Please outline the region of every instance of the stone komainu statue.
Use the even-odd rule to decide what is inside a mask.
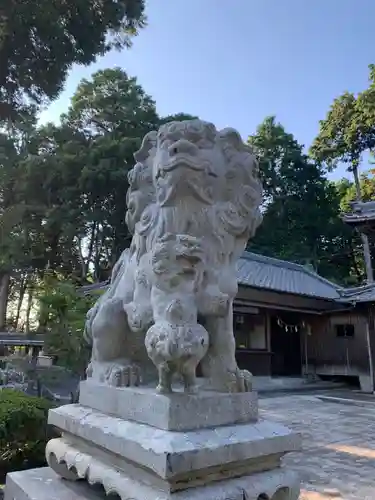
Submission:
[[[198,120],[166,123],[158,131],[147,133],[135,158],[137,163],[129,173],[126,222],[133,236],[130,248],[125,250],[114,267],[109,288],[88,313],[85,332],[92,344],[92,358],[87,371],[88,377],[116,386],[138,385],[157,377],[151,358],[157,368],[159,381],[158,391],[171,392],[171,378],[174,372],[181,374],[187,391],[196,391],[195,368],[200,361],[207,388],[224,392],[251,391],[251,374],[238,368],[235,358],[235,343],[232,320],[232,304],[237,292],[236,264],[244,249],[249,238],[253,236],[261,221],[260,206],[262,192],[256,160],[250,148],[243,143],[238,133],[232,129],[217,130],[213,124]]]

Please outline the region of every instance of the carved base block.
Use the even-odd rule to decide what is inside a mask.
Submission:
[[[81,404],[67,405],[49,411],[49,423],[61,430],[61,437],[50,441],[46,448],[46,457],[50,469],[9,475],[6,500],[49,499],[92,499],[101,487],[102,497],[122,500],[297,500],[299,492],[298,482],[293,473],[281,468],[281,459],[286,453],[300,449],[302,437],[281,425],[263,420],[254,421],[257,407],[255,394],[221,394],[205,393],[194,396],[178,394],[171,396],[158,395],[143,388],[107,389],[102,394],[96,385],[85,384],[81,393]],[[82,482],[86,485],[81,496],[73,496],[73,491]],[[69,482],[63,482],[51,474],[51,469]],[[106,404],[107,413],[87,406],[101,407]],[[52,483],[56,485],[52,496],[48,496]],[[203,418],[206,411],[213,421]],[[31,496],[35,484],[36,495]],[[17,494],[11,492],[18,487]],[[214,416],[213,407],[218,414]],[[95,491],[90,487],[96,485]]]
[[[172,494],[163,492],[140,485],[129,479],[127,491],[120,494],[114,492],[107,494],[104,489],[97,485],[91,485],[84,481],[69,482],[61,479],[49,468],[42,468],[12,473],[7,476],[7,481],[4,500],[245,500],[298,500],[299,494],[299,483],[295,476],[292,472],[281,469],[256,474],[226,481],[221,481],[209,486],[190,489]]]
[[[108,415],[80,405],[68,405],[50,410],[48,422],[63,431],[63,439],[54,440],[47,445],[47,458],[51,466],[49,454],[54,453],[57,461],[61,460],[68,446],[96,457],[100,452],[100,460],[111,466],[116,460],[116,467],[133,475],[140,473],[139,480],[148,482],[156,487],[171,491],[208,483],[220,479],[222,471],[225,478],[243,475],[254,472],[254,467],[262,466],[262,470],[275,468],[281,456],[288,452],[300,449],[300,436],[281,425],[262,420],[256,422],[237,425],[231,425],[188,431],[169,431]]]
[[[101,484],[108,494],[135,490],[142,491],[145,487],[147,492],[149,488],[154,489],[170,494],[184,490],[198,487],[225,480],[249,475],[280,468],[280,462],[281,452],[244,460],[236,460],[229,464],[219,464],[209,467],[203,467],[199,470],[187,470],[183,473],[174,474],[172,459],[170,463],[170,471],[166,478],[154,473],[150,468],[140,467],[130,460],[126,460],[118,455],[114,455],[103,449],[93,446],[82,440],[65,435],[61,438],[52,440],[47,445],[46,454],[49,466],[59,475],[65,479],[72,481],[85,479],[91,484]]]
[[[80,404],[82,405],[119,418],[149,425],[160,429],[172,431],[184,431],[253,422],[258,419],[258,398],[256,392],[231,393],[225,393],[202,391],[194,395],[184,394],[181,389],[167,395],[159,394],[155,391],[155,387],[112,387],[89,380],[85,380],[80,386]]]

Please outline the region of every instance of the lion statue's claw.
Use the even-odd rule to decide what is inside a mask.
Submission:
[[[237,369],[235,372],[228,371],[226,375],[226,379],[223,380],[223,385],[225,385],[226,391],[231,393],[246,392],[252,392],[252,375],[249,371]]]
[[[139,386],[141,382],[141,371],[139,366],[133,364],[124,366],[122,365],[115,365],[110,368],[107,373],[107,383],[112,386],[119,387],[130,387]]]
[[[249,371],[245,370],[238,370],[236,376],[237,380],[238,388],[237,392],[251,392],[252,390],[252,375]]]
[[[252,392],[252,375],[249,371],[237,369],[238,370],[232,371],[228,370],[224,372],[220,370],[219,374],[215,369],[214,376],[204,380],[201,386],[201,390],[222,392],[227,393],[235,393]]]
[[[128,362],[117,361],[111,362],[102,362],[92,361],[89,366],[86,372],[88,378],[95,379],[101,383],[116,387],[130,387],[139,386],[141,383],[141,370],[139,366]]]

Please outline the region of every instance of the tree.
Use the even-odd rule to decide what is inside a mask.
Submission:
[[[375,145],[375,91],[374,82],[375,74],[374,67],[370,66],[370,87],[356,96],[352,93],[346,92],[341,96],[334,100],[325,120],[320,121],[320,131],[309,152],[313,158],[325,165],[329,171],[336,167],[340,162],[345,163],[349,171],[353,173],[357,200],[361,200],[361,193],[359,168],[363,154],[367,151],[371,152]],[[369,243],[366,235],[361,234],[363,245],[367,279],[369,283],[373,281],[373,273]]]
[[[135,78],[131,78],[120,68],[97,71],[89,80],[83,79],[73,97],[70,108],[62,118],[63,125],[84,136],[88,144],[77,181],[82,195],[81,211],[85,221],[85,231],[78,236],[81,259],[87,269],[90,263],[93,265],[95,278],[99,279],[104,269],[112,266],[122,251],[130,242],[130,236],[124,222],[124,217],[126,210],[126,193],[128,186],[127,174],[134,164],[133,154],[140,146],[143,136],[155,127],[159,120],[154,102],[138,84]]]
[[[6,323],[6,315],[9,289],[11,276],[14,271],[28,267],[30,254],[24,249],[26,233],[23,223],[28,207],[23,199],[19,195],[19,184],[22,173],[22,162],[27,157],[30,135],[34,129],[35,117],[25,115],[24,119],[15,124],[10,128],[4,130],[0,135],[0,330],[4,330]]]
[[[334,184],[339,194],[341,212],[349,212],[352,210],[351,203],[357,199],[357,189],[355,184],[348,179],[344,178]],[[371,172],[371,171],[360,175],[360,188],[362,201],[366,202],[375,200],[375,179]],[[358,271],[365,275],[365,271],[362,272],[363,264],[363,253],[360,236],[357,231],[353,231],[350,227],[352,231],[352,237],[351,242],[353,255],[355,255],[356,265]],[[374,255],[375,249],[375,242],[373,238],[369,238],[370,253]]]
[[[45,275],[44,286],[40,294],[40,299],[42,306],[42,312],[46,317],[41,319],[46,328],[46,338],[45,347],[46,351],[52,355],[57,356],[59,365],[63,366],[79,376],[83,377],[89,360],[90,351],[84,339],[83,335],[86,313],[93,304],[94,299],[89,297],[82,296],[77,293],[77,289],[74,283],[65,280],[53,273]]]
[[[41,281],[46,270],[53,270],[82,283],[91,277],[95,280],[106,279],[113,264],[131,239],[124,221],[126,209],[127,173],[134,164],[134,152],[138,149],[145,134],[167,120],[192,118],[182,113],[162,119],[157,114],[154,101],[144,91],[134,78],[129,77],[123,70],[116,68],[96,72],[91,78],[82,80],[73,96],[71,105],[63,116],[61,126],[49,124],[34,131],[28,141],[26,154],[23,155],[17,175],[17,199],[29,208],[22,216],[22,246],[18,240],[17,245],[27,257]]]
[[[335,183],[337,189],[340,194],[340,207],[343,212],[351,212],[351,203],[356,200],[357,196],[357,189],[355,184],[348,179],[344,178],[339,181]],[[371,171],[362,174],[359,179],[360,185],[361,198],[363,202],[371,201],[375,201],[375,178]]]
[[[84,215],[82,211],[82,198],[83,194],[79,184],[82,170],[89,152],[89,143],[84,135],[66,126],[57,127],[53,125],[48,125],[38,130],[34,135],[28,156],[23,162],[23,168],[18,185],[19,195],[30,208],[24,219],[24,224],[28,227],[26,244],[32,256],[32,267],[38,271],[43,271],[48,268],[68,274],[75,272],[80,266],[79,256],[73,240],[82,232],[85,224]]]
[[[93,62],[97,55],[102,55],[113,48],[119,49],[130,44],[131,37],[145,24],[144,11],[144,0],[38,0],[34,1],[14,0],[3,0],[0,9],[0,119],[13,117],[15,112],[32,102],[38,105],[44,100],[57,98],[68,73],[73,64],[87,65]]]
[[[77,286],[92,280],[99,281],[107,278],[114,263],[131,239],[124,220],[126,209],[127,174],[134,164],[134,155],[146,133],[173,119],[188,119],[193,117],[182,113],[162,118],[157,115],[154,101],[144,91],[134,78],[129,77],[123,70],[116,68],[97,72],[92,77],[81,82],[59,126],[49,124],[36,129],[34,116],[27,114],[0,136],[0,329],[5,326],[8,297],[11,298],[7,324],[28,331],[32,326],[31,310],[37,310],[36,300],[40,302],[41,314],[39,329],[47,330],[44,302],[38,296],[47,274],[53,272]]]
[[[91,78],[82,80],[72,98],[71,105],[66,114],[62,116],[63,125],[82,135],[88,143],[88,148],[82,151],[87,156],[82,159],[82,167],[78,182],[82,195],[81,212],[84,216],[85,230],[77,235],[80,258],[86,272],[92,265],[95,280],[104,279],[124,248],[130,244],[131,237],[124,222],[124,215],[127,211],[125,194],[128,188],[127,174],[134,165],[134,154],[140,146],[143,138],[149,131],[157,129],[161,124],[174,119],[191,119],[190,115],[181,113],[164,118],[159,117],[153,100],[138,83],[136,78],[128,76],[126,72],[119,68],[101,70],[93,74]]]
[[[343,255],[352,231],[339,219],[339,197],[334,185],[328,182],[321,168],[303,154],[301,145],[276,122],[274,117],[268,117],[258,128],[256,134],[249,137],[249,142],[255,150],[259,158],[261,175],[263,182],[265,195],[264,212],[264,220],[251,243],[251,249],[260,253],[305,264],[310,263],[323,276],[343,282],[350,274],[352,265],[348,255]]]
[[[28,119],[6,130],[0,137],[0,329],[6,327],[6,314],[9,292],[14,300],[18,301],[17,309],[12,319],[12,326],[18,327],[23,298],[27,298],[25,325],[26,330],[30,325],[30,316],[35,286],[43,277],[45,271],[48,267],[70,274],[80,265],[72,242],[73,238],[77,231],[77,225],[81,222],[79,200],[82,193],[77,190],[77,173],[82,162],[77,150],[78,138],[72,132],[63,127],[46,127],[39,130],[35,130],[35,122]]]

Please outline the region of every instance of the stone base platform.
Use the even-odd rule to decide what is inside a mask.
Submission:
[[[89,380],[81,382],[79,403],[83,406],[88,407],[103,413],[131,421],[149,425],[157,428],[172,431],[184,431],[253,422],[258,419],[258,398],[256,392],[233,393],[222,393],[207,391],[203,391],[196,394],[186,394],[179,390],[170,395],[156,393],[155,388],[143,387],[134,387],[130,388],[112,387]]]
[[[299,494],[299,482],[293,473],[280,469],[271,472],[261,473],[228,481],[220,481],[210,486],[191,489],[171,494],[153,491],[137,493],[134,497],[132,492],[121,496],[115,493],[108,492],[108,495],[103,488],[90,485],[85,481],[70,482],[62,479],[50,468],[41,468],[20,472],[11,473],[7,476],[7,480],[4,500],[145,500],[275,500],[298,500]]]
[[[48,422],[63,432],[62,438],[52,440],[47,444],[46,453],[48,464],[64,477],[63,467],[77,471],[80,477],[100,474],[105,478],[112,474],[109,470],[113,466],[133,478],[158,489],[172,492],[225,478],[230,478],[279,467],[281,458],[285,453],[300,450],[300,436],[281,425],[262,420],[252,423],[231,425],[184,432],[168,431],[111,416],[80,405],[67,405],[50,410]],[[125,484],[118,487],[123,489]]]
[[[79,403],[51,409],[49,413],[49,423],[61,431],[61,437],[50,441],[46,448],[46,459],[51,468],[12,474],[7,478],[6,500],[50,500],[110,498],[126,500],[297,500],[299,492],[298,482],[293,473],[283,468],[281,460],[286,453],[300,450],[301,436],[281,425],[259,419],[256,393],[224,394],[203,391],[196,395],[176,393],[168,395],[157,394],[151,388],[109,388],[90,382],[82,383]],[[59,479],[52,471],[65,480]]]

